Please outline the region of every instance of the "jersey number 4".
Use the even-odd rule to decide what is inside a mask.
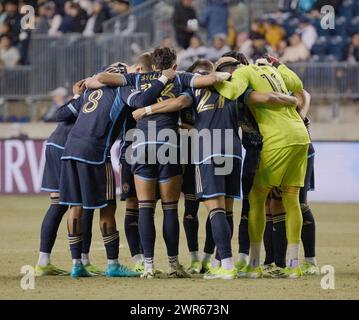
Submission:
[[[94,111],[98,106],[99,101],[101,98],[103,94],[103,90],[101,89],[100,89],[93,91],[88,97],[87,101],[84,105],[82,109],[82,112],[85,113],[90,113]]]

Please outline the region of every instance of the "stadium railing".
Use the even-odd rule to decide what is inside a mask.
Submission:
[[[32,35],[29,51],[29,59],[31,64],[28,66],[19,66],[9,69],[0,69],[0,97],[6,99],[23,99],[30,95],[34,97],[46,96],[50,91],[59,86],[66,87],[71,87],[73,83],[96,72],[104,66],[119,60],[130,62],[133,56],[137,54],[149,46],[148,34],[134,33],[130,35],[123,35],[103,34],[91,37],[86,37],[80,34],[68,34],[57,37],[53,37],[46,35]]]

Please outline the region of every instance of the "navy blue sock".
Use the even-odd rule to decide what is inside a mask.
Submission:
[[[88,254],[90,249],[92,237],[92,230],[93,220],[94,210],[92,209],[84,209],[84,211],[82,215],[82,228],[83,236],[82,253]]]
[[[68,234],[68,240],[69,242],[72,259],[81,259],[82,243],[82,233],[75,233],[71,234]]]
[[[127,240],[131,254],[132,257],[138,254],[142,254],[142,248],[140,238],[138,225],[139,215],[139,210],[137,209],[126,208],[126,210],[124,222],[124,227]]]
[[[226,216],[228,223],[230,227],[231,233],[231,238],[233,237],[234,227],[233,216],[233,212],[231,211],[226,211]]]
[[[239,252],[245,254],[249,255],[249,251],[250,245],[248,229],[248,214],[242,212],[241,220],[240,222],[238,232]]]
[[[268,215],[266,215],[266,223],[264,235],[263,239],[264,243],[265,252],[266,254],[264,264],[270,264],[274,262],[274,255],[273,240],[272,236],[273,230],[273,225],[272,216]]]
[[[272,235],[273,239],[274,255],[274,261],[277,266],[281,267],[285,267],[286,265],[286,261],[287,241],[286,234],[285,217],[285,213],[279,213],[281,214],[274,215],[272,219],[273,219],[273,231]]]
[[[208,215],[206,222],[206,235],[204,249],[204,253],[211,254],[215,253],[214,252],[215,247],[215,243],[213,238],[211,222],[210,220],[210,216]]]
[[[156,232],[154,220],[154,215],[156,203],[156,200],[148,200],[144,201],[139,201],[139,229],[141,242],[145,258],[154,258],[154,248],[156,236]]]
[[[106,251],[107,259],[113,260],[114,259],[118,259],[119,253],[119,233],[120,232],[116,231],[110,234],[103,234],[103,239]]]
[[[199,226],[198,215],[199,201],[194,200],[190,200],[185,198],[185,210],[183,220],[183,224],[186,236],[188,248],[190,252],[197,251],[199,250],[198,241],[198,232]]]
[[[307,258],[315,257],[315,253],[316,233],[316,229],[315,220],[311,210],[307,205],[302,205],[303,226],[302,228],[301,237],[303,244],[304,252],[304,256]]]
[[[228,222],[226,216],[226,211],[222,208],[216,208],[211,210],[209,214],[212,228],[212,232],[214,241],[219,253],[221,260],[232,257],[231,242],[231,230]]]
[[[62,205],[59,204],[59,197],[51,197],[51,204],[43,220],[41,228],[40,243],[40,252],[51,253],[54,244],[56,239],[58,229],[62,219],[68,208],[68,206]]]
[[[166,244],[167,250],[167,254],[170,258],[178,255],[179,239],[179,231],[178,208],[178,201],[173,201],[171,202],[162,202],[162,206],[164,214],[163,225],[163,236]]]

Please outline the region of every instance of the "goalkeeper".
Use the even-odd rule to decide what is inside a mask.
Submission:
[[[288,244],[286,273],[289,278],[299,278],[302,274],[299,264],[299,251],[302,223],[302,217],[299,199],[299,192],[304,183],[307,161],[307,152],[310,141],[308,133],[302,120],[295,108],[289,108],[285,106],[269,106],[264,107],[258,104],[252,104],[250,109],[258,124],[260,132],[263,138],[263,147],[260,158],[259,167],[256,173],[249,197],[250,208],[249,215],[250,263],[238,274],[255,279],[263,276],[263,272],[260,266],[260,250],[265,227],[265,205],[268,194],[273,187],[281,187],[283,204],[287,213],[286,230]],[[215,87],[220,94],[228,99],[235,100],[249,87],[261,93],[280,92],[285,94],[303,92],[303,83],[295,73],[272,57],[267,57],[259,62],[241,67],[234,71],[230,80],[216,84]]]

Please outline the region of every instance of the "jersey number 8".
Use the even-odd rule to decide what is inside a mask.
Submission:
[[[99,101],[103,94],[103,90],[101,89],[100,89],[93,91],[88,97],[88,102],[85,103],[82,110],[84,114],[85,113],[90,113],[94,111],[97,108],[98,104]]]

